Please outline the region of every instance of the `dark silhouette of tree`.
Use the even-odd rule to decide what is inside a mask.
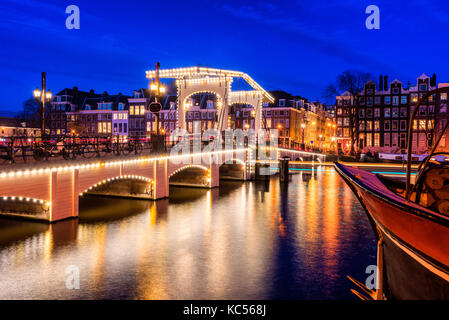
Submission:
[[[24,101],[22,106],[22,110],[18,112],[18,117],[23,121],[27,122],[28,121],[34,121],[39,120],[42,113],[42,107],[40,103],[34,98],[33,97]]]
[[[25,122],[27,126],[31,126],[40,127],[42,122],[42,106],[41,102],[37,100],[33,97],[31,97],[23,102],[22,109],[18,113],[16,118],[21,122]],[[47,101],[46,106],[46,126],[48,127],[48,117],[50,105]]]
[[[348,106],[349,128],[351,143],[351,155],[355,155],[355,146],[358,141],[358,111],[356,107],[357,101],[357,96],[364,88],[365,83],[375,78],[370,73],[354,70],[347,70],[337,76],[336,82],[327,86],[325,90],[324,97],[333,101],[335,101],[336,97],[337,96],[347,92],[352,96],[352,103]]]

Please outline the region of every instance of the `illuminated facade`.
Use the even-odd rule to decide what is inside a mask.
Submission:
[[[379,85],[371,81],[366,83],[362,92],[354,98],[347,92],[336,98],[337,137],[339,149],[344,152],[349,151],[351,141],[350,137],[351,123],[350,108],[355,105],[355,113],[352,121],[356,132],[356,148],[362,152],[370,150],[376,152],[389,152],[396,153],[405,151],[406,146],[410,115],[420,97],[437,87],[436,80],[424,74],[417,79],[415,86],[404,87],[398,79],[388,83],[388,78],[380,76]],[[431,132],[436,123],[442,129],[447,119],[447,98],[444,94],[440,97],[433,95],[420,107],[413,125],[413,147],[415,152],[425,152],[432,139]],[[442,146],[447,142],[443,137]]]
[[[279,140],[279,144],[284,147],[307,150],[317,149],[326,150],[326,151],[335,149],[335,143],[336,127],[334,115],[327,111],[327,107],[317,102],[308,102],[303,98],[293,97],[285,92],[270,92],[275,98],[275,103],[265,103],[263,107],[262,118],[262,128],[269,130],[278,129]],[[250,107],[245,105],[237,105],[232,108],[231,118],[232,128],[253,129],[255,128],[254,110]]]

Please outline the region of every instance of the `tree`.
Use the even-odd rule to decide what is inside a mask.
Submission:
[[[41,108],[42,108],[40,103],[34,98],[32,97],[23,102],[22,109],[18,114],[18,118],[21,120],[26,122],[31,121],[39,120],[42,112]]]
[[[28,127],[32,126],[40,128],[42,124],[42,103],[33,97],[31,97],[23,102],[22,109],[17,114],[16,118],[21,122],[25,122]],[[46,118],[45,125],[47,129],[49,124],[50,103],[46,103],[45,113],[46,115],[45,120]]]
[[[374,78],[370,73],[354,70],[347,70],[338,75],[335,83],[328,86],[325,90],[325,98],[335,100],[337,96],[347,91],[352,97],[352,103],[348,107],[349,127],[351,143],[351,155],[355,155],[355,145],[358,144],[358,111],[356,107],[357,100],[357,95],[363,90],[365,83]]]

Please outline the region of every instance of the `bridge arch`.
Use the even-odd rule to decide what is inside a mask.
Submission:
[[[192,164],[188,164],[180,167],[173,171],[168,177],[169,185],[178,186],[206,187],[211,187],[211,169],[207,167],[202,165]]]
[[[255,121],[254,125],[254,129],[257,131],[261,129],[262,123],[262,111],[263,97],[263,93],[255,90],[256,91],[237,91],[231,92],[229,102],[229,106],[237,104],[243,105],[247,105],[252,107],[255,113],[254,116]]]
[[[187,101],[192,95],[203,93],[207,93],[216,94],[217,99],[218,127],[220,131],[227,128],[222,126],[228,123],[222,119],[227,119],[228,113],[228,94],[231,89],[232,78],[226,77],[216,77],[218,78],[198,79],[181,79],[177,80],[178,94],[178,123],[177,128],[186,129],[186,112],[189,108]]]
[[[247,164],[242,160],[237,158],[233,158],[231,161],[227,161],[223,163],[219,166],[219,174],[220,180],[239,180],[243,181],[247,178],[246,174],[247,168]]]
[[[189,103],[189,99],[193,98],[196,95],[204,94],[215,95],[215,105],[213,110],[216,110],[217,114],[217,119],[214,118],[212,128],[218,127],[218,119],[225,103],[224,102],[225,100],[221,94],[218,90],[209,90],[205,89],[191,92],[190,94],[186,95],[182,103],[184,106],[183,111],[184,109],[184,119],[186,119],[187,112],[198,111],[201,109],[194,109],[193,105]],[[186,123],[186,130],[189,131],[187,127],[187,120]],[[178,120],[180,115],[178,111]],[[192,132],[194,131],[192,126]],[[199,119],[202,121],[202,118]]]
[[[136,198],[143,199],[154,199],[155,197],[154,193],[155,189],[155,180],[148,177],[136,175],[120,175],[114,177],[106,178],[91,185],[80,192],[78,196],[89,195],[107,196],[116,197]]]

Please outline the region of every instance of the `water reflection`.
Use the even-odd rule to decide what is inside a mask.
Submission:
[[[0,220],[0,298],[35,298],[52,299],[59,298],[212,299],[263,299],[278,298],[301,299],[353,298],[349,292],[350,283],[346,279],[347,274],[363,279],[366,266],[375,262],[375,241],[368,222],[361,208],[349,189],[334,171],[322,170],[300,172],[292,177],[290,184],[286,185],[273,178],[269,181],[251,183],[223,182],[218,190],[170,188],[170,199],[155,202],[91,197],[82,199],[80,218],[50,225],[4,220]],[[74,264],[80,269],[81,290],[69,290],[65,288],[66,268]]]

